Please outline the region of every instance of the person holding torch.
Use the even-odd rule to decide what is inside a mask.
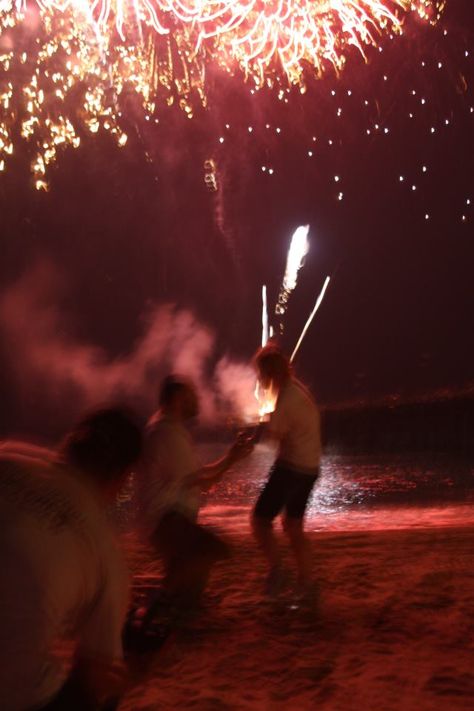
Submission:
[[[283,514],[283,526],[294,555],[297,571],[297,586],[302,595],[309,593],[311,581],[308,544],[304,532],[304,517],[308,502],[319,473],[321,453],[320,417],[316,403],[308,390],[293,374],[289,358],[274,344],[268,344],[257,351],[254,360],[260,387],[265,391],[276,393],[276,405],[260,433],[277,441],[278,454],[253,510],[251,519],[253,533],[269,565],[266,590],[270,594],[278,594],[284,584],[285,576],[282,566],[281,553],[273,529],[273,521],[279,514]]]

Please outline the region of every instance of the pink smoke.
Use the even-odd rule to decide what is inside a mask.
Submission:
[[[176,372],[191,378],[198,388],[201,399],[201,419],[208,424],[222,418],[224,413],[240,420],[252,418],[257,413],[254,396],[255,376],[250,366],[225,357],[212,368],[216,337],[209,328],[198,321],[190,311],[180,310],[170,304],[156,306],[148,312],[144,331],[126,355],[112,358],[100,346],[81,342],[71,334],[70,318],[57,304],[66,287],[64,279],[52,265],[43,263],[26,273],[0,296],[0,332],[7,347],[8,366],[13,376],[18,397],[24,399],[34,391],[37,400],[45,397],[49,407],[55,406],[60,413],[69,413],[115,399],[133,401],[147,414],[154,409],[159,381],[167,372]]]

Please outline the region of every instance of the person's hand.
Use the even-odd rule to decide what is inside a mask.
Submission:
[[[229,451],[227,456],[231,463],[236,462],[248,456],[252,452],[254,447],[254,443],[252,438],[245,435],[239,435],[237,439],[231,447]]]

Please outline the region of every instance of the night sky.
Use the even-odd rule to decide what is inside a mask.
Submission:
[[[174,304],[174,315],[187,310],[216,337],[207,369],[225,354],[240,362],[248,359],[260,343],[261,285],[268,284],[270,307],[276,302],[291,234],[298,225],[310,224],[310,251],[289,304],[282,344],[291,351],[326,277],[333,276],[326,298],[298,354],[297,370],[325,404],[382,398],[392,395],[409,398],[472,388],[474,355],[472,274],[474,250],[474,77],[473,10],[471,0],[449,0],[441,24],[431,28],[411,18],[402,37],[386,38],[368,53],[368,63],[354,50],[342,74],[310,80],[305,95],[295,88],[279,97],[276,89],[253,93],[240,77],[212,76],[207,109],[197,109],[191,121],[178,108],[160,109],[155,121],[145,121],[131,102],[123,121],[130,140],[120,150],[106,134],[83,139],[80,149],[64,151],[51,171],[49,193],[33,189],[27,167],[28,156],[21,150],[0,180],[2,239],[0,314],[0,350],[2,405],[0,432],[6,434],[25,431],[47,435],[58,430],[83,402],[74,383],[74,352],[91,348],[104,367],[133,351],[158,304]],[[47,364],[29,362],[27,353],[46,330],[69,345],[70,365],[61,364],[63,374],[53,387]],[[217,191],[206,187],[204,162],[214,160]]]

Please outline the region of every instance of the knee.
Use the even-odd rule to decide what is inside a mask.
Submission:
[[[272,530],[273,526],[272,520],[263,518],[253,513],[251,517],[251,528],[254,534],[258,536],[260,534],[264,533],[265,531]]]
[[[298,541],[304,538],[303,524],[303,520],[294,518],[284,517],[283,522],[283,528],[285,533],[291,541]]]

